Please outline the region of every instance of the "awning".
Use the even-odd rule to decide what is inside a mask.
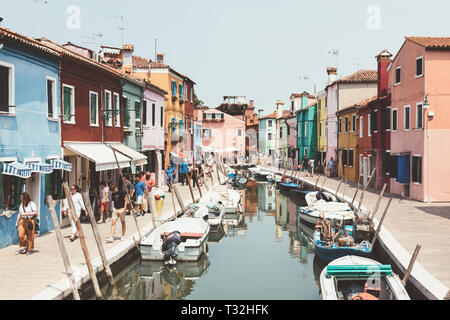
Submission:
[[[102,171],[109,170],[118,169],[114,155],[113,150],[109,147],[102,143],[79,142],[75,143],[64,143],[64,147],[85,158],[95,163],[96,167],[96,171]],[[123,155],[118,151],[116,154],[120,169],[126,168],[130,166],[131,159]]]
[[[63,160],[59,159],[51,159],[50,162],[53,169],[61,169],[67,171],[71,171],[72,169],[72,164]]]
[[[147,164],[147,157],[144,155],[136,151],[121,143],[108,143],[109,146],[113,148],[117,151],[132,159],[134,166],[139,166]]]
[[[36,161],[38,162],[28,162],[27,161],[26,166],[31,169],[32,173],[33,172],[48,174],[53,172],[53,166],[50,164],[43,163]]]
[[[22,178],[29,178],[31,175],[32,171],[30,168],[23,164],[16,161],[9,163],[3,163],[2,174],[16,176]]]

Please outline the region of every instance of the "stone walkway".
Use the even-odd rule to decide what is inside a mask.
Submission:
[[[54,230],[35,239],[35,253],[27,256],[18,254],[19,244],[0,249],[0,293],[0,299],[20,300],[33,298],[38,299],[47,299],[56,294],[49,289],[57,290],[54,284],[58,282],[61,287],[67,286],[64,265],[62,261]],[[136,224],[132,216],[128,215],[126,219],[126,240],[120,242],[121,230],[121,225],[120,221],[116,224],[115,237],[114,243],[106,243],[105,239],[109,236],[110,228],[110,223],[97,224],[108,260],[113,259],[119,254],[125,254],[127,247],[134,246],[133,236],[139,244],[139,240]],[[79,239],[73,242],[69,241],[71,230],[70,226],[61,229],[68,255],[76,278],[86,277],[87,268]],[[92,263],[99,265],[97,271],[102,270],[99,254],[90,223],[86,221],[82,223],[82,228],[85,235],[89,253]],[[171,199],[172,193],[167,193],[167,185],[162,188],[166,195],[161,216],[157,222],[170,219],[174,216],[174,212]],[[140,230],[143,236],[145,230],[149,231],[153,228],[151,213],[137,218]],[[180,192],[186,206],[193,201],[188,187],[179,185]],[[193,194],[197,200],[200,196],[196,187]],[[175,196],[174,200],[177,210],[181,210]],[[214,181],[217,185],[217,176],[214,176]],[[206,185],[210,186],[209,179]],[[207,191],[203,186],[202,191]],[[46,294],[42,293],[46,289]]]
[[[376,217],[379,221],[390,197],[394,197],[392,201],[382,226],[388,229],[399,243],[412,255],[417,244],[421,244],[421,248],[417,260],[421,265],[444,285],[450,288],[450,251],[448,246],[450,243],[450,203],[424,203],[413,200],[403,199],[395,195],[391,194],[385,192],[378,209]],[[377,202],[380,191],[368,188],[365,193],[362,203],[365,208],[372,212]],[[321,187],[325,181],[324,188],[334,192],[337,188],[339,184],[339,179],[335,178],[326,178],[322,175],[319,179],[317,186]],[[358,184],[352,183],[346,186],[345,196],[353,199]],[[311,184],[315,185],[318,175],[312,177],[303,175],[300,178]],[[342,184],[337,195],[341,197],[344,190],[344,184]],[[354,202],[359,202],[361,193],[359,191]],[[288,170],[288,174],[292,171]]]

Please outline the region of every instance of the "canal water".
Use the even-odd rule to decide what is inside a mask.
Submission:
[[[210,234],[208,240],[209,253],[194,263],[179,263],[172,267],[165,266],[163,263],[137,260],[131,263],[116,277],[118,291],[107,290],[107,299],[137,300],[203,299],[207,300],[222,299],[232,299],[311,300],[320,299],[319,274],[325,265],[319,259],[315,259],[312,246],[304,234],[309,232],[297,223],[298,206],[307,204],[300,202],[294,203],[290,198],[282,194],[276,189],[274,184],[249,181],[247,189],[242,191],[243,214],[227,218],[224,222],[229,224],[222,227],[216,232]]]

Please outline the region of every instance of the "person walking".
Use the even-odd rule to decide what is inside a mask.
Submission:
[[[168,192],[171,192],[172,188],[172,186],[174,175],[174,168],[170,166],[165,170],[165,171],[167,179],[168,188]]]
[[[186,185],[187,183],[186,175],[188,167],[187,163],[183,160],[180,166],[180,181],[184,187],[185,179],[186,181]]]
[[[134,186],[132,182],[130,181],[126,175],[123,175],[124,182],[124,186],[126,191],[131,199],[133,193],[132,192],[134,188]],[[130,213],[131,208],[131,204],[128,202],[127,201],[127,206],[125,211],[128,216],[131,212]]]
[[[21,199],[21,203],[19,207],[19,211],[15,226],[18,230],[19,246],[20,246],[19,253],[22,254],[31,254],[34,247],[35,220],[38,215],[38,211],[36,206],[27,192],[23,192],[20,197]]]
[[[103,219],[103,213],[106,212],[107,218],[106,222],[107,221],[109,221],[109,213],[108,209],[109,205],[109,189],[106,185],[106,183],[102,181],[100,184],[100,200],[99,204],[100,210],[100,219],[96,222],[100,224],[104,222]]]
[[[112,194],[113,204],[113,208],[111,224],[110,235],[106,240],[107,243],[112,243],[114,240],[115,226],[118,219],[120,219],[122,228],[122,234],[121,241],[125,240],[126,229],[125,216],[125,212],[127,205],[127,200],[126,189],[124,185],[124,181],[120,178],[117,186]]]
[[[332,156],[328,163],[328,176],[331,177],[333,176],[334,168],[334,163],[333,158]]]
[[[143,203],[146,185],[141,181],[140,175],[136,173],[135,179],[135,183],[134,188],[132,192],[136,195],[136,216],[143,215],[144,215],[143,210],[142,212],[143,207]]]
[[[70,190],[72,200],[77,218],[80,219],[82,210],[86,211],[85,205],[79,188],[77,185],[71,185]],[[72,217],[70,208],[67,197],[63,201],[62,215],[69,217],[70,225],[71,223],[72,234],[69,241],[74,241],[78,236],[76,225]]]
[[[311,177],[313,177],[314,169],[314,160],[312,157],[308,162],[309,167],[310,171]]]
[[[113,202],[112,195],[113,190],[115,190],[115,184],[113,181],[109,181],[108,186],[108,191],[109,189],[108,195],[108,199],[109,203],[108,208],[108,215],[107,222],[110,221],[109,217],[112,217],[113,206]]]
[[[308,160],[306,154],[305,154],[302,161],[302,172],[305,172],[305,170],[307,174],[308,172]]]

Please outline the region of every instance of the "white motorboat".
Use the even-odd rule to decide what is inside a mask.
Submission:
[[[205,214],[208,215],[208,222],[212,229],[212,231],[216,230],[221,223],[225,212],[225,208],[224,203],[225,199],[217,192],[212,189],[204,195],[200,199],[198,203],[191,204],[190,207],[194,214],[194,216],[203,217]]]
[[[384,265],[374,260],[364,257],[348,255],[334,260],[327,265],[322,271],[320,275],[320,284],[323,300],[411,300],[398,276],[393,273],[390,265]]]
[[[200,257],[207,249],[206,241],[210,228],[209,224],[202,219],[196,218],[178,218],[178,219],[161,224],[152,232],[143,238],[139,245],[141,255],[143,260],[167,260],[170,258],[176,261],[197,261]],[[170,241],[172,235],[179,239],[178,243],[170,243],[164,241]],[[174,232],[176,231],[180,234],[178,235]]]
[[[321,202],[338,202],[337,198],[332,194],[328,192],[324,192],[313,191],[309,192],[305,195],[305,200],[308,206],[311,206],[318,202],[316,201],[325,200]],[[319,197],[318,199],[318,195],[319,193]]]

